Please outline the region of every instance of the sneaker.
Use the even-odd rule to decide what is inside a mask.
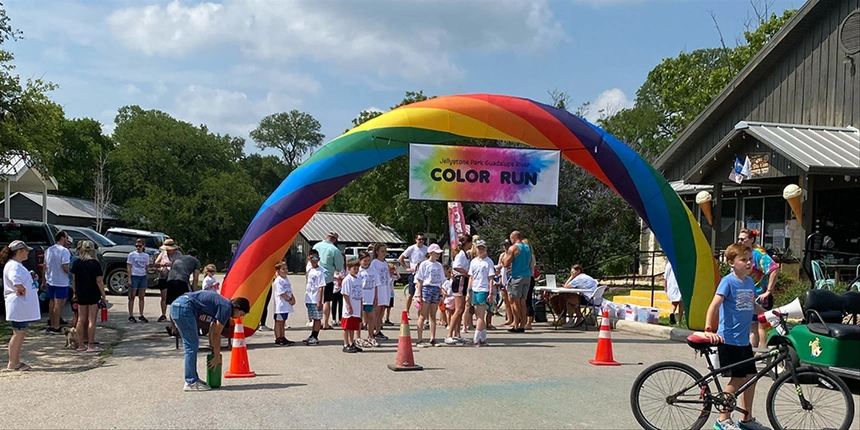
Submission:
[[[137,321],[133,316],[129,316],[131,317],[128,317],[128,322],[131,323],[137,323]]]
[[[363,352],[363,349],[358,346],[355,344],[351,345],[351,346],[355,351],[356,352]]]
[[[366,324],[362,323],[360,327],[361,328],[359,329],[363,331],[367,329]]]
[[[417,342],[415,346],[418,347],[426,348],[430,346],[430,344],[429,343],[422,340],[421,340]]]
[[[674,325],[677,323],[675,314],[673,313],[674,314],[670,314],[669,319],[670,325]]]
[[[376,339],[383,340],[389,340],[389,338],[382,333],[380,332],[374,335],[375,340]]]
[[[258,330],[261,331],[272,331],[272,329],[262,324],[258,326]]]
[[[167,321],[167,317],[165,315],[161,315],[158,319],[157,322],[160,323]]]
[[[316,346],[320,343],[318,339],[314,338],[311,338],[305,343],[309,346]]]
[[[731,419],[726,419],[728,420],[722,421],[717,420],[712,427],[716,430],[741,430]]]
[[[394,326],[394,324],[390,321],[386,321],[382,324],[385,326]]]
[[[292,346],[296,343],[285,338],[281,338],[279,342],[279,345],[284,346]]]
[[[305,325],[307,327],[311,327],[313,326],[313,322],[312,321],[308,321]]]
[[[70,325],[70,323],[61,318],[60,321],[60,326],[66,326]]]
[[[453,338],[454,342],[458,344],[464,344],[466,341],[462,338],[458,337],[454,337],[456,338]]]
[[[47,333],[53,335],[57,335],[62,333],[62,330],[59,328],[54,329],[49,327],[46,330]]]
[[[351,345],[346,345],[348,346],[343,346],[342,351],[344,353],[353,353],[358,352],[354,350]]]
[[[765,426],[759,422],[754,418],[749,421],[739,421],[737,424],[740,429],[745,430],[771,430],[770,428]]]
[[[430,345],[436,347],[434,346],[438,346],[438,343],[436,339],[431,339],[430,341]]]
[[[482,340],[478,340],[477,342],[473,342],[474,346],[477,347],[482,347],[484,343],[483,342]]]
[[[374,347],[379,347],[379,344],[376,339],[368,339],[368,342],[369,346]]]
[[[183,391],[208,391],[212,389],[206,384],[200,381],[197,381],[191,384],[190,384],[186,382]]]
[[[138,319],[139,322],[143,323],[147,323],[150,321],[143,316],[139,316]]]
[[[454,339],[454,338],[449,337],[444,339],[444,343],[448,345],[454,345],[457,343]]]

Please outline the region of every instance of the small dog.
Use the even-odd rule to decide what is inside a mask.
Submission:
[[[69,349],[75,350],[78,348],[77,331],[75,327],[63,327],[62,332],[66,337],[66,348]]]

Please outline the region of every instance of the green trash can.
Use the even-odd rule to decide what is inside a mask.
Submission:
[[[218,388],[221,386],[222,370],[222,366],[220,363],[214,368],[210,368],[209,364],[214,357],[213,353],[207,354],[207,384],[212,388]]]

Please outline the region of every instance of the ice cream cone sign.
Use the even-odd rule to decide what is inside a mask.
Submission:
[[[706,191],[700,191],[696,196],[696,202],[700,207],[708,222],[710,226],[713,224],[712,215],[712,197],[710,193]]]
[[[802,195],[802,189],[798,185],[794,184],[790,184],[784,188],[783,192],[783,196],[790,206],[798,222],[802,222],[802,201],[801,203]]]

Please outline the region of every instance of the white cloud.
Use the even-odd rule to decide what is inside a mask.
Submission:
[[[184,88],[180,93],[176,95],[174,107],[171,112],[176,118],[189,122],[195,125],[205,124],[212,130],[237,136],[246,136],[251,130],[257,126],[261,118],[273,113],[301,107],[301,100],[270,92],[260,99],[254,99],[243,92],[193,85]]]
[[[405,2],[390,0],[367,2],[226,0],[221,4],[206,2],[186,5],[177,0],[164,5],[135,6],[114,11],[107,17],[107,23],[117,38],[130,48],[150,56],[180,57],[230,47],[239,49],[247,58],[280,61],[307,58],[355,73],[356,69],[372,72],[379,76],[398,76],[409,80],[438,82],[461,77],[463,72],[452,59],[454,52],[483,49],[531,51],[550,46],[567,37],[545,1],[505,0],[501,1],[479,0],[464,2],[449,0],[438,1],[422,0]]]
[[[589,109],[585,117],[589,122],[596,123],[597,120],[606,117],[610,117],[622,109],[633,107],[634,101],[628,99],[624,92],[617,88],[612,88],[604,91],[598,95],[595,99],[590,102]]]
[[[380,108],[373,106],[372,106],[365,109],[364,110],[364,111],[371,112],[375,112],[384,113],[388,111]]]
[[[127,95],[133,96],[141,93],[141,90],[136,86],[132,84],[125,84],[120,90],[121,92]]]

